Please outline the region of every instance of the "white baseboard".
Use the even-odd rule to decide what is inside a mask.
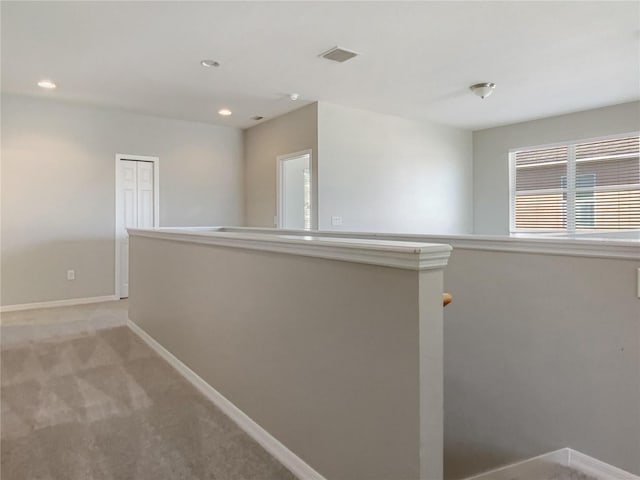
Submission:
[[[640,480],[639,476],[630,473],[577,451],[570,448],[563,448],[545,454],[466,478],[465,480],[522,480],[532,478],[531,473],[538,474],[546,467],[553,464],[567,466],[600,480]]]
[[[569,459],[569,466],[587,474],[601,478],[615,480],[640,480],[640,476],[635,475],[628,472],[572,449],[567,448]]]
[[[119,297],[115,295],[107,295],[109,296],[88,297],[51,301],[31,303],[24,304],[6,305],[0,307],[0,313],[8,312],[57,307],[71,306],[119,300]]]
[[[496,468],[464,479],[465,480],[504,480],[508,479],[523,480],[527,474],[531,471],[550,464],[557,464],[567,466],[569,457],[568,449],[564,448],[520,461],[515,463]]]
[[[301,480],[327,480],[253,420],[219,392],[194,372],[130,319],[127,324],[131,330],[135,333],[171,365],[245,432],[288,469]]]

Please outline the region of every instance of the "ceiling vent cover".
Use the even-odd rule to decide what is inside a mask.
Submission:
[[[342,63],[358,55],[358,53],[338,47],[336,46],[325,52],[319,55],[320,57],[330,60]]]

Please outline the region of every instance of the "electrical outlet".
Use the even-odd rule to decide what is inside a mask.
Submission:
[[[75,280],[75,271],[73,270],[67,270],[67,280]]]
[[[331,225],[334,226],[341,226],[342,224],[342,217],[340,216],[332,216],[331,219]]]

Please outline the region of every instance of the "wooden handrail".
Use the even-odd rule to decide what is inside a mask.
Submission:
[[[451,294],[447,293],[443,293],[443,307],[446,307],[452,301],[452,297]]]

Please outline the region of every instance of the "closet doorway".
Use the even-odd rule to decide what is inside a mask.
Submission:
[[[157,228],[159,224],[159,157],[117,154],[116,159],[116,179],[115,234],[115,294],[120,298],[126,298],[129,294],[129,240],[126,228]]]

